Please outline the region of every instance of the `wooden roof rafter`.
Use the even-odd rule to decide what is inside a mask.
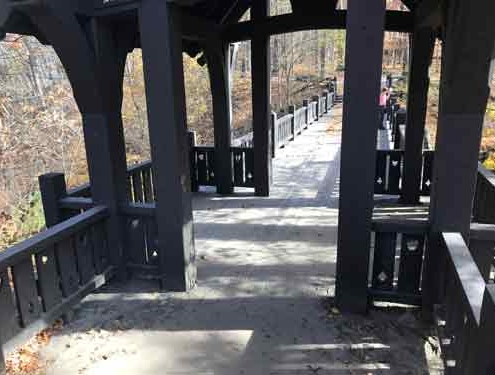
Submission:
[[[250,39],[255,31],[273,35],[315,29],[345,29],[347,10],[334,10],[331,14],[327,14],[318,12],[313,13],[297,14],[292,13],[275,16],[270,17],[261,21],[247,21],[229,25],[223,28],[221,32],[224,40],[228,42],[237,42]],[[414,27],[414,17],[412,13],[399,11],[387,11],[385,30],[390,31],[403,32],[408,33],[413,31]]]

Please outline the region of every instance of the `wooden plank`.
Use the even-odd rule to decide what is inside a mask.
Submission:
[[[40,316],[42,309],[38,296],[37,288],[32,258],[29,256],[14,266],[12,268],[12,272],[17,306],[20,316],[22,326],[25,327],[36,320]]]
[[[386,194],[386,189],[387,173],[386,175],[387,168],[387,164],[388,152],[383,150],[378,150],[376,157],[375,173],[374,192],[376,194]]]
[[[387,190],[388,194],[399,195],[401,191],[401,187],[400,185],[401,181],[402,169],[402,152],[390,152],[388,162],[388,171]]]
[[[396,251],[396,233],[377,232],[375,234],[375,238],[373,262],[373,269],[372,288],[376,290],[392,290],[394,279],[394,270]]]
[[[141,171],[137,170],[139,171],[134,171],[132,174],[132,188],[133,192],[134,202],[143,202],[144,200],[143,189],[143,185]]]
[[[125,204],[120,206],[120,210],[122,214],[127,216],[154,217],[156,214],[156,203],[131,203]]]
[[[372,227],[372,231],[383,232],[409,233],[412,234],[423,234],[427,233],[429,225],[427,219],[403,219],[391,217],[387,217],[385,218],[373,218]]]
[[[208,185],[213,186],[217,185],[216,162],[216,157],[215,150],[211,149],[207,151],[207,165],[208,163],[207,170],[208,175],[207,177]]]
[[[159,250],[157,239],[157,225],[155,217],[150,217],[145,219],[146,235],[146,252],[147,252],[146,256],[148,264],[157,265],[159,264],[160,248]]]
[[[416,306],[421,306],[421,296],[416,294],[399,293],[393,289],[392,291],[386,290],[380,290],[370,289],[369,293],[373,301],[386,302],[402,304]]]
[[[232,150],[233,160],[233,170],[234,186],[243,186],[244,184],[244,154],[242,150],[237,148],[233,148]]]
[[[144,169],[142,173],[143,175],[143,184],[144,202],[148,203],[154,201],[154,200],[151,175],[151,169]]]
[[[127,247],[126,245],[127,252],[126,257],[128,261],[134,264],[146,264],[146,249],[145,230],[145,226],[143,218],[134,216],[127,219]]]
[[[385,1],[352,0],[348,4],[346,26],[346,76],[344,97],[341,157],[339,218],[336,275],[336,303],[343,312],[365,312],[368,308],[368,288],[371,226],[373,205],[373,192],[375,177],[377,128],[369,125],[370,119],[376,118],[381,81],[383,43],[385,19]]]
[[[197,149],[196,154],[197,177],[198,184],[203,186],[208,185],[208,178],[209,174],[208,167],[207,154],[208,154],[206,150],[198,150]]]
[[[96,224],[92,229],[93,247],[93,256],[95,268],[96,273],[99,274],[109,267],[109,250],[106,231],[106,222]]]
[[[91,233],[88,229],[80,233],[79,233],[74,236],[75,250],[77,262],[77,266],[80,278],[80,283],[83,284],[87,283],[95,274]]]
[[[398,291],[413,294],[419,294],[420,283],[425,241],[424,235],[412,235],[404,232],[402,236],[398,282]]]
[[[57,261],[61,284],[62,292],[64,297],[67,297],[76,292],[79,286],[79,276],[77,270],[77,260],[75,254],[73,239],[71,237],[56,244],[55,249],[55,253]]]
[[[11,282],[7,270],[0,272],[0,343],[4,343],[10,339],[18,333],[20,329],[19,321],[19,315],[14,300],[13,292],[11,288]]]
[[[67,210],[85,211],[95,206],[94,202],[92,198],[74,197],[66,197],[59,200],[58,203],[59,208],[64,209],[63,211],[67,212]],[[66,218],[70,217],[75,215],[67,215]]]
[[[62,298],[62,293],[60,279],[57,268],[57,261],[55,255],[54,248],[51,247],[35,255],[39,292],[44,312],[48,311],[61,302]]]
[[[254,151],[252,148],[248,148],[244,150],[245,172],[246,177],[245,186],[248,187],[254,187],[255,185],[255,176],[254,155]]]
[[[485,281],[485,282],[489,283],[491,271],[494,263],[495,253],[495,241],[478,240],[471,237],[469,243],[469,248],[475,262],[479,270]]]
[[[429,196],[431,192],[432,179],[433,169],[434,155],[434,151],[423,151],[423,170],[421,186],[421,194],[425,196]]]

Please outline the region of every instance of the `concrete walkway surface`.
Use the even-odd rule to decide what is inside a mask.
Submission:
[[[313,124],[285,148],[279,150],[274,163],[274,181],[270,198],[255,198],[250,190],[240,190],[233,197],[221,197],[205,191],[194,196],[194,211],[196,246],[198,253],[198,286],[188,294],[156,292],[156,286],[134,281],[123,285],[113,284],[86,298],[76,309],[74,321],[59,331],[41,354],[47,365],[46,375],[86,374],[126,375],[131,374],[190,375],[333,374],[442,374],[440,360],[434,352],[435,342],[420,325],[415,311],[383,306],[373,309],[368,316],[341,315],[333,306],[337,235],[340,140],[339,119],[337,113],[335,120],[326,115],[321,122]]]

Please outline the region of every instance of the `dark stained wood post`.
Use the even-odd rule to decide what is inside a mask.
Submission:
[[[211,41],[206,47],[206,51],[212,96],[214,124],[215,166],[215,177],[218,194],[232,194],[234,190],[233,185],[233,177],[231,157],[231,118],[230,105],[228,55],[228,45],[224,45]]]
[[[422,165],[422,155],[426,115],[428,100],[429,78],[429,69],[431,62],[435,41],[435,32],[430,28],[422,28],[415,31],[412,38],[411,59],[409,78],[405,148],[404,172],[401,200],[402,203],[409,204],[418,204],[420,196],[420,188]]]
[[[39,183],[46,226],[51,227],[60,222],[66,219],[59,205],[59,200],[67,195],[65,177],[63,173],[50,173],[39,176]]]
[[[190,191],[189,153],[187,143],[186,109],[182,52],[182,43],[179,13],[173,4],[159,0],[142,0],[139,10],[139,20],[147,103],[148,121],[153,169],[153,178],[156,194],[156,218],[158,234],[159,262],[164,279],[162,284],[167,290],[178,291],[186,291],[193,287],[196,281],[196,273],[192,207]]]
[[[97,204],[105,205],[109,209],[110,216],[106,226],[109,243],[111,243],[110,260],[113,265],[119,267],[119,276],[125,278],[125,264],[123,256],[124,240],[122,221],[119,211],[120,204],[127,201],[125,148],[121,116],[122,94],[122,83],[125,61],[128,50],[126,44],[129,40],[124,32],[120,35],[119,42],[114,36],[115,29],[101,19],[94,19],[88,28],[83,28],[77,18],[63,2],[51,2],[39,7],[25,8],[31,20],[44,35],[55,50],[65,68],[73,89],[74,96],[82,116],[83,127],[89,175],[93,200]]]
[[[468,1],[452,2],[448,10],[446,34],[442,56],[442,72],[440,92],[440,102],[430,208],[430,232],[425,259],[422,287],[425,319],[430,319],[433,305],[440,301],[443,294],[442,281],[446,255],[441,250],[441,232],[461,232],[466,240],[469,232],[477,172],[479,151],[485,112],[490,90],[489,84],[492,77],[492,62],[495,43],[495,24],[492,19],[495,12],[495,1]]]
[[[252,76],[252,90],[253,124],[254,164],[255,194],[259,196],[268,196],[270,191],[270,185],[272,181],[272,162],[271,151],[270,100],[270,39],[268,35],[255,29],[251,44]],[[252,3],[251,10],[251,19],[254,21],[262,20],[270,16],[270,4],[269,0],[258,0]]]
[[[100,90],[103,100],[103,114],[97,114],[87,112],[83,113],[83,127],[93,201],[97,204],[103,204],[107,206],[112,214],[107,224],[108,238],[112,250],[110,254],[112,264],[119,264],[121,280],[126,277],[126,267],[124,255],[125,240],[124,221],[119,211],[121,204],[129,202],[129,191],[127,183],[127,168],[125,142],[121,112],[123,96],[123,80],[126,57],[133,41],[124,31],[120,36],[120,42],[116,41],[115,35],[117,31],[111,23],[96,17],[92,22],[92,30],[94,41],[94,50],[96,62],[96,73],[100,86]]]
[[[348,2],[346,48],[346,77],[344,89],[344,95],[341,166],[336,291],[336,301],[340,309],[347,312],[366,312],[368,305],[368,277],[375,168],[377,127],[373,123],[377,115],[380,90],[385,14],[385,1],[352,0]]]

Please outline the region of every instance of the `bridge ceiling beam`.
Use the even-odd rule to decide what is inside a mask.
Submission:
[[[315,29],[346,29],[347,10],[335,10],[330,14],[321,12],[298,14],[287,14],[269,17],[264,19],[242,22],[226,26],[221,31],[224,40],[228,42],[238,42],[251,39],[254,33],[272,35]],[[385,31],[392,31],[409,33],[413,31],[414,27],[414,16],[411,12],[395,11],[387,11],[385,18]]]
[[[223,24],[229,24],[237,22],[251,6],[251,0],[236,0],[227,12],[223,17],[220,23]]]
[[[337,0],[319,0],[313,1],[309,7],[307,0],[291,0],[291,5],[293,13],[306,13],[315,10],[319,12],[330,12],[336,9]]]
[[[415,13],[415,17],[416,27],[419,28],[429,27],[433,29],[439,28],[444,22],[444,16],[442,6],[442,2],[439,0],[423,0],[416,8]]]

